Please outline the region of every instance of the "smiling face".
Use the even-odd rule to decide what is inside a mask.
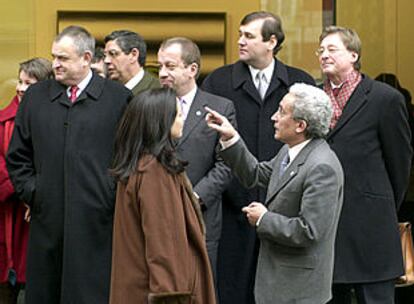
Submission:
[[[91,61],[92,53],[86,52],[80,56],[77,51],[75,44],[72,38],[67,36],[63,36],[59,41],[55,41],[52,46],[53,68],[56,80],[61,83],[68,86],[76,85],[80,83],[87,75],[90,69],[89,66]]]
[[[334,33],[327,36],[321,41],[320,46],[318,50],[318,56],[321,69],[324,74],[332,81],[341,83],[345,79],[348,74],[354,70],[354,64],[358,58],[358,53],[347,50],[347,49],[342,40],[340,34]]]
[[[36,78],[32,77],[29,76],[24,70],[20,71],[18,79],[18,82],[16,86],[16,93],[20,102],[21,101],[23,97],[25,92],[30,85],[34,84],[39,81]]]
[[[239,59],[244,62],[258,69],[263,69],[269,65],[273,57],[273,50],[277,44],[277,40],[273,34],[269,40],[270,41],[263,41],[263,37],[261,32],[263,24],[265,19],[256,19],[247,24],[240,26],[239,31],[239,38],[238,42],[239,50]]]
[[[181,45],[176,43],[170,45],[165,48],[160,49],[158,53],[159,75],[159,79],[162,86],[172,88],[176,90],[178,96],[183,96],[187,94],[196,84],[195,79],[197,72],[198,67],[195,63],[186,65],[182,59]]]

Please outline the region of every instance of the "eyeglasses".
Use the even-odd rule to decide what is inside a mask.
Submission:
[[[322,48],[318,48],[315,52],[315,54],[318,58],[319,57],[326,51],[327,51],[329,55],[333,55],[341,51],[344,51],[345,49],[332,48],[328,47],[327,49],[320,47]]]

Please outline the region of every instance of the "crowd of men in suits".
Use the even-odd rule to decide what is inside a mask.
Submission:
[[[323,29],[316,52],[325,80],[319,89],[306,71],[286,65],[277,58],[285,38],[280,18],[268,12],[253,12],[241,19],[239,31],[239,60],[215,70],[197,87],[201,58],[199,47],[188,38],[176,37],[164,40],[158,50],[159,75],[157,79],[144,69],[147,51],[145,41],[138,33],[119,29],[105,37],[104,62],[106,79],[91,70],[95,46],[93,37],[83,27],[71,26],[59,33],[52,45],[54,78],[34,85],[27,91],[20,106],[7,156],[7,167],[17,195],[29,206],[31,215],[27,268],[26,303],[108,303],[111,265],[112,224],[116,190],[107,170],[111,166],[112,144],[117,124],[129,100],[144,90],[162,86],[174,88],[185,120],[183,135],[176,147],[181,158],[189,161],[187,172],[195,194],[199,198],[207,230],[206,243],[216,287],[217,302],[223,304],[301,303],[306,304],[351,303],[351,292],[355,293],[358,303],[394,303],[394,280],[403,273],[397,218],[397,212],[407,190],[412,158],[411,138],[404,98],[398,91],[361,73],[361,43],[356,32],[348,28],[332,26]]]

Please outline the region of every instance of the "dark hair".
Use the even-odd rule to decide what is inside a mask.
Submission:
[[[269,41],[272,35],[276,36],[277,41],[277,45],[273,50],[273,54],[275,55],[279,52],[282,47],[282,44],[285,38],[285,35],[282,28],[282,23],[280,17],[269,12],[263,11],[259,11],[257,12],[253,12],[248,14],[241,20],[240,25],[246,25],[255,20],[264,19],[261,31],[262,36],[264,41]]]
[[[30,77],[34,78],[38,81],[40,81],[53,78],[54,74],[53,73],[52,65],[50,61],[46,59],[42,58],[38,58],[36,57],[20,63],[19,66],[19,75],[21,71],[23,71]]]
[[[104,41],[106,43],[109,41],[114,41],[120,48],[125,54],[129,54],[132,50],[132,49],[136,48],[139,52],[138,62],[140,66],[144,67],[146,59],[147,46],[144,40],[138,33],[126,30],[117,30],[119,31],[114,31],[110,34],[105,37]]]
[[[59,33],[54,40],[55,42],[59,42],[62,38],[66,37],[70,37],[73,41],[73,43],[76,48],[78,55],[82,56],[84,53],[89,52],[93,58],[94,54],[95,48],[95,40],[93,36],[84,28],[79,26],[68,26]]]
[[[94,54],[94,57],[92,59],[92,63],[96,63],[102,61],[100,60],[104,60],[104,49],[100,46],[96,46]]]
[[[161,44],[159,49],[165,49],[172,45],[177,44],[181,46],[181,58],[185,66],[191,65],[193,63],[197,64],[197,73],[195,78],[197,79],[200,73],[201,63],[201,54],[199,48],[196,43],[189,39],[184,37],[175,37],[164,40]]]
[[[145,91],[135,96],[129,104],[120,122],[115,139],[115,153],[113,165],[111,172],[119,182],[126,182],[131,174],[137,171],[138,161],[145,155],[149,154],[155,156],[160,163],[164,166],[166,170],[172,174],[183,172],[187,163],[178,159],[175,152],[173,140],[170,133],[176,116],[177,110],[176,95],[175,91],[169,88],[162,88],[160,89],[153,89]]]

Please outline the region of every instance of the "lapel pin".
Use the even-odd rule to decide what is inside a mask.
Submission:
[[[197,110],[199,111],[196,111],[196,115],[199,116],[201,116],[202,115],[201,111]]]
[[[290,172],[290,176],[293,176],[295,173],[296,172],[292,171]]]

